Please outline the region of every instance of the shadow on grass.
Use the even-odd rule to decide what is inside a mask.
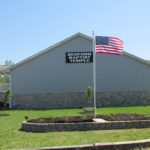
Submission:
[[[9,116],[11,115],[9,114],[2,113],[1,115],[0,113],[0,117]]]

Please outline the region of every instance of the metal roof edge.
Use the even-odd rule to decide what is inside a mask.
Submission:
[[[146,64],[144,65],[148,65],[150,68],[150,63],[144,59],[140,57],[134,55],[128,52],[124,51],[124,55],[125,55],[140,62]]]
[[[16,68],[27,62],[32,60],[49,51],[50,51],[56,47],[61,45],[79,36],[89,40],[93,40],[92,39],[91,37],[79,32],[75,34],[71,36],[70,36],[67,38],[66,38],[63,40],[57,43],[56,43],[49,47],[31,56],[17,63],[10,68],[10,72],[11,71]]]

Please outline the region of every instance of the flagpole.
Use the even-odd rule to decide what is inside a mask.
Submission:
[[[94,118],[96,118],[96,59],[95,46],[95,35],[94,31],[92,31],[93,41],[93,91],[94,105]]]

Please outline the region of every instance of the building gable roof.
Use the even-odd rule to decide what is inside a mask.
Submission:
[[[47,52],[52,50],[58,46],[59,46],[77,37],[82,37],[86,39],[91,41],[93,40],[92,37],[91,37],[79,32],[80,33],[77,33],[57,43],[39,52],[34,55],[32,55],[32,56],[25,59],[14,65],[10,68],[10,71],[13,70],[18,67],[29,61],[33,60],[34,59]],[[149,66],[150,68],[150,63],[147,61],[141,58],[136,56],[124,51],[124,55],[136,60]]]
[[[11,66],[11,70],[12,70],[25,63],[34,59],[47,52],[52,50],[58,46],[59,46],[77,37],[79,37],[79,36],[89,40],[92,40],[92,38],[86,35],[79,32],[80,33],[77,33],[59,42],[41,51],[37,53],[36,54],[29,57],[23,60],[16,64],[12,67]]]

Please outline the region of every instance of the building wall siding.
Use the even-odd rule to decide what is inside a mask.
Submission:
[[[96,66],[97,74],[96,72],[97,80],[97,90],[101,92],[102,91],[145,91],[150,90],[150,66],[149,66],[134,59],[125,55],[123,56],[103,55],[97,55],[97,68]]]
[[[14,70],[11,71],[12,79],[12,89],[13,93],[25,93],[58,92],[77,92],[84,91],[85,89],[88,85],[92,85],[92,63],[86,64],[66,64],[65,59],[65,52],[74,52],[91,51],[92,47],[92,42],[88,40],[81,38],[77,38],[67,43],[58,47],[51,51],[42,55],[35,59],[26,63],[19,67]]]

